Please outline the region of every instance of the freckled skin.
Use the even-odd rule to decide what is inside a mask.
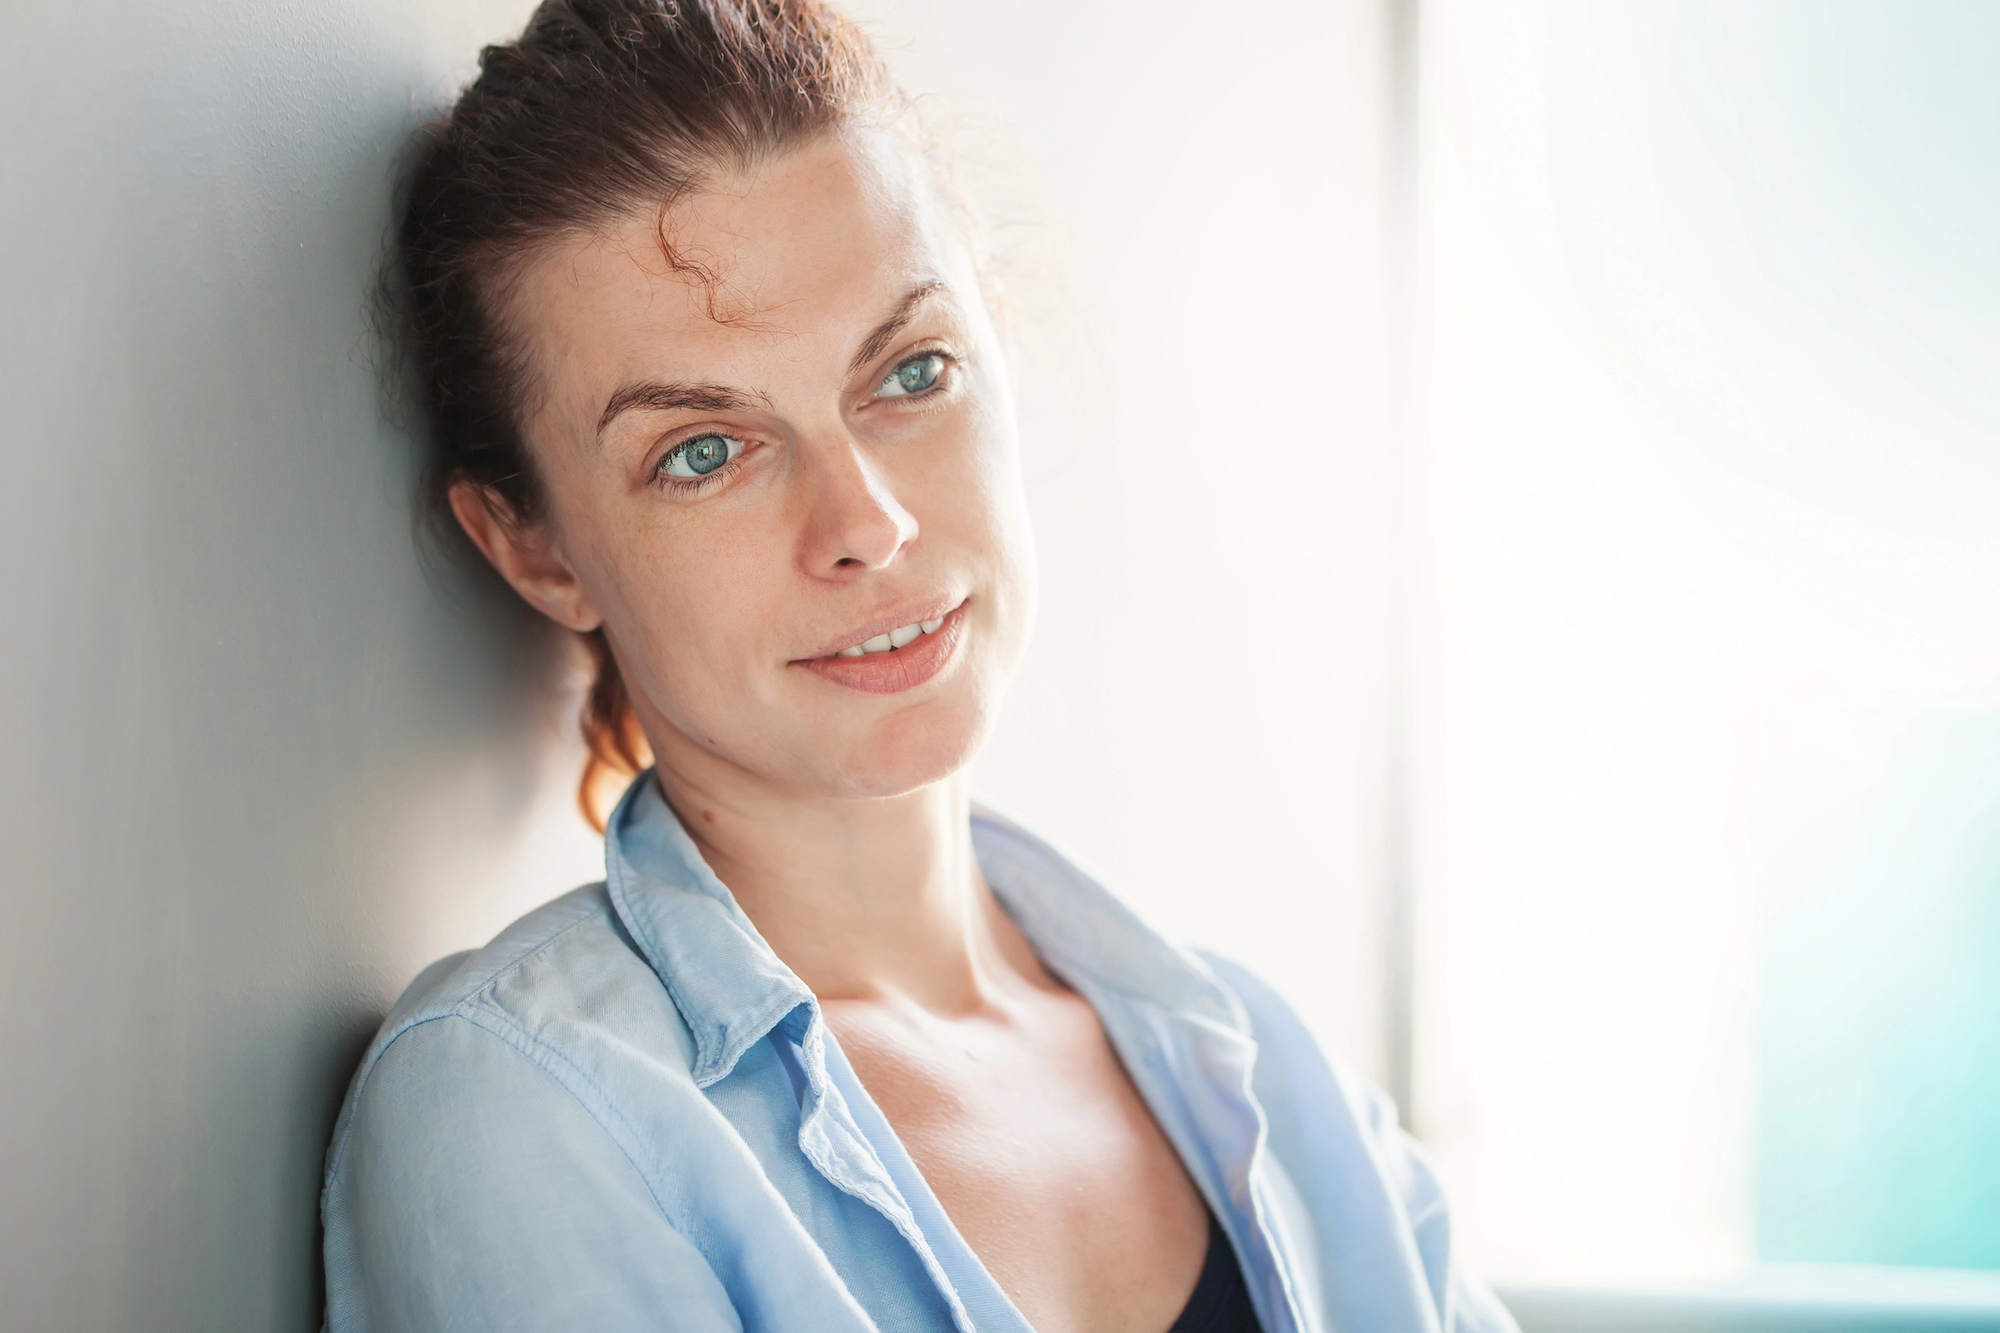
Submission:
[[[513,524],[467,484],[451,496],[461,524],[522,596],[568,628],[605,630],[655,754],[660,784],[707,859],[775,952],[819,996],[830,1028],[968,1243],[1040,1333],[1162,1333],[1182,1308],[1202,1265],[1208,1222],[1198,1193],[1113,1052],[1091,1007],[1052,976],[994,900],[972,855],[963,768],[984,740],[1032,625],[1036,568],[1019,478],[1011,383],[965,237],[931,197],[912,155],[889,137],[857,133],[821,140],[720,178],[670,211],[666,233],[716,278],[707,288],[664,261],[651,209],[539,251],[507,292],[505,314],[522,339],[537,391],[525,430],[547,497],[542,521]],[[800,662],[956,607],[961,630],[937,672],[890,694],[850,688]],[[680,488],[659,479],[670,450],[704,431],[745,445],[709,479]],[[620,389],[655,381],[726,387],[729,405],[645,407],[601,420]],[[941,347],[952,363],[935,392],[904,398],[880,390],[912,357]],[[919,290],[908,321],[875,338]]]

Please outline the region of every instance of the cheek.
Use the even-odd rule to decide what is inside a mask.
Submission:
[[[971,550],[986,562],[1005,565],[1026,527],[1026,509],[1013,423],[1003,395],[989,390],[979,396],[979,406],[970,414],[952,448],[943,456],[949,460],[927,479],[936,511],[945,518],[962,548]]]
[[[920,523],[940,549],[965,562],[981,596],[980,606],[982,679],[988,687],[1001,688],[1025,649],[1034,618],[1038,579],[1036,556],[1011,421],[999,412],[977,418],[945,460],[924,476],[926,511],[919,511]]]
[[[755,690],[775,638],[774,624],[785,587],[783,562],[769,559],[778,536],[722,521],[726,516],[649,516],[606,535],[598,568],[613,590],[602,606],[611,635],[626,648],[639,685],[660,712],[690,732],[714,733],[726,713],[738,707]]]

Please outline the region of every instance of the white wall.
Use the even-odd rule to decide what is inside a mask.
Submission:
[[[326,1131],[351,1063],[388,1002],[425,961],[483,939],[525,908],[598,873],[598,853],[569,808],[570,725],[549,643],[488,579],[427,580],[411,553],[409,443],[380,422],[360,303],[387,220],[387,170],[416,117],[469,75],[478,45],[518,29],[524,0],[104,3],[17,6],[0,59],[0,403],[0,560],[10,591],[0,697],[0,1323],[40,1330],[309,1328],[317,1318],[316,1190]],[[1049,833],[1166,925],[1261,965],[1364,1070],[1382,1066],[1376,823],[1385,370],[1377,251],[1379,82],[1373,3],[1284,0],[1244,23],[1188,1],[921,5],[886,0],[863,11],[919,46],[897,52],[913,78],[999,123],[1037,167],[1064,227],[1084,332],[1023,363],[1023,417],[1047,591],[1039,638],[978,783],[983,793]]]
[[[104,0],[94,4],[12,5],[0,61],[0,444],[0,564],[7,591],[0,691],[0,1326],[26,1333],[317,1328],[316,1184],[333,1109],[355,1056],[387,1003],[424,961],[483,938],[534,902],[601,872],[571,813],[547,647],[488,586],[426,581],[411,553],[409,446],[379,422],[360,301],[387,220],[386,169],[419,108],[468,71],[479,44],[519,24],[523,4]]]

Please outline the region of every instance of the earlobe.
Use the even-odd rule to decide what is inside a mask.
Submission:
[[[543,521],[522,519],[497,493],[466,478],[451,484],[448,502],[462,529],[494,568],[528,603],[562,626],[580,633],[598,628],[603,620]]]

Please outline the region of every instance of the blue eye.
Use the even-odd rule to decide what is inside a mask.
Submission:
[[[745,441],[717,433],[709,433],[690,438],[671,450],[656,469],[656,474],[681,478],[697,478],[711,473],[739,455],[745,447]]]
[[[921,393],[935,386],[942,374],[945,364],[945,358],[937,354],[925,354],[911,359],[896,367],[878,386],[877,397],[908,396]]]

